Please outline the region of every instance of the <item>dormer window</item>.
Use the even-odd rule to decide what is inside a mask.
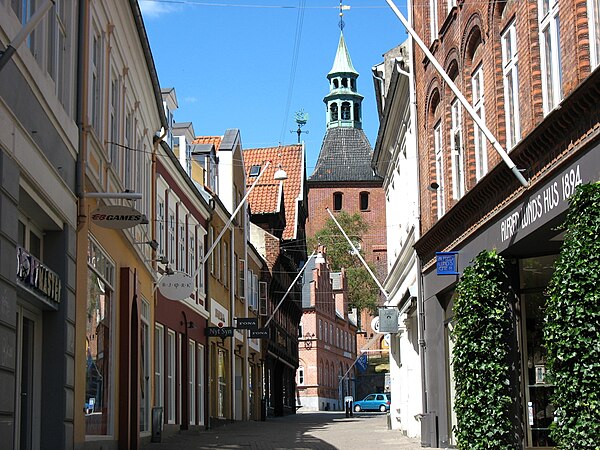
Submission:
[[[252,166],[251,166],[249,174],[250,177],[256,177],[260,174],[261,168],[261,166],[259,165],[254,165]]]

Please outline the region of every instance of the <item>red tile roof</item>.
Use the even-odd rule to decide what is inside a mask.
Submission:
[[[218,151],[222,140],[222,136],[197,136],[192,142],[192,144],[214,144],[216,152],[217,151]]]
[[[305,165],[303,144],[296,144],[276,147],[245,149],[243,155],[248,189],[256,179],[249,175],[252,166],[259,165],[263,168],[267,161],[271,161],[266,173],[262,177],[248,198],[252,213],[274,213],[279,211],[278,203],[279,199],[279,182],[274,182],[274,175],[279,166],[287,173],[287,179],[283,181],[283,196],[285,204],[286,227],[283,233],[283,240],[295,239],[297,235],[298,219],[298,199],[304,200]]]

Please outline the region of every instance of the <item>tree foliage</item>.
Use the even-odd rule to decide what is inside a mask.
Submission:
[[[600,200],[600,183],[581,185],[570,200],[570,206],[564,226],[565,238],[548,290],[544,331],[550,377],[555,385],[553,401],[556,408],[555,421],[551,428],[551,435],[560,449],[598,449],[600,433]]]
[[[367,309],[374,313],[377,307],[379,290],[377,285],[354,253],[351,247],[333,220],[328,218],[323,228],[316,233],[309,243],[313,248],[320,244],[327,248],[327,260],[331,267],[332,271],[338,271],[345,268],[348,282],[349,306],[360,310]],[[367,233],[369,226],[359,213],[349,214],[345,210],[336,214],[336,219],[349,238],[359,250],[363,256],[362,246],[363,236]]]
[[[483,449],[503,450],[521,448],[517,427],[518,417],[514,401],[514,382],[515,366],[511,359],[511,343],[514,338],[514,317],[509,300],[509,292],[504,259],[494,251],[482,251],[465,270],[456,290],[458,294],[454,306],[455,325],[451,337],[455,342],[452,361],[456,385],[455,409],[457,420],[456,435],[459,448],[472,450]]]

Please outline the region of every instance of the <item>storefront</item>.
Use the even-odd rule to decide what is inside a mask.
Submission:
[[[553,264],[559,253],[563,238],[559,226],[564,220],[569,198],[580,184],[598,181],[600,177],[600,146],[596,145],[579,151],[536,180],[525,194],[512,203],[496,207],[485,222],[469,235],[467,229],[456,247],[440,249],[445,252],[454,251],[458,274],[439,274],[435,259],[422,262],[422,285],[425,322],[425,378],[426,400],[422,431],[423,438],[440,447],[457,445],[451,430],[457,424],[453,413],[454,385],[451,363],[453,343],[451,338],[455,289],[460,276],[476,255],[483,250],[496,249],[507,261],[507,271],[514,296],[515,328],[516,346],[514,354],[515,367],[519,368],[514,380],[518,390],[516,402],[520,407],[522,437],[525,448],[551,448],[554,444],[549,436],[549,427],[554,419],[554,407],[549,399],[553,388],[546,376],[546,363],[542,329],[545,299],[544,294],[553,272]]]

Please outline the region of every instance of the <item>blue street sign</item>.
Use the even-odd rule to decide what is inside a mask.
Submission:
[[[454,251],[452,252],[436,252],[436,265],[437,275],[460,275],[458,271],[458,252]]]

